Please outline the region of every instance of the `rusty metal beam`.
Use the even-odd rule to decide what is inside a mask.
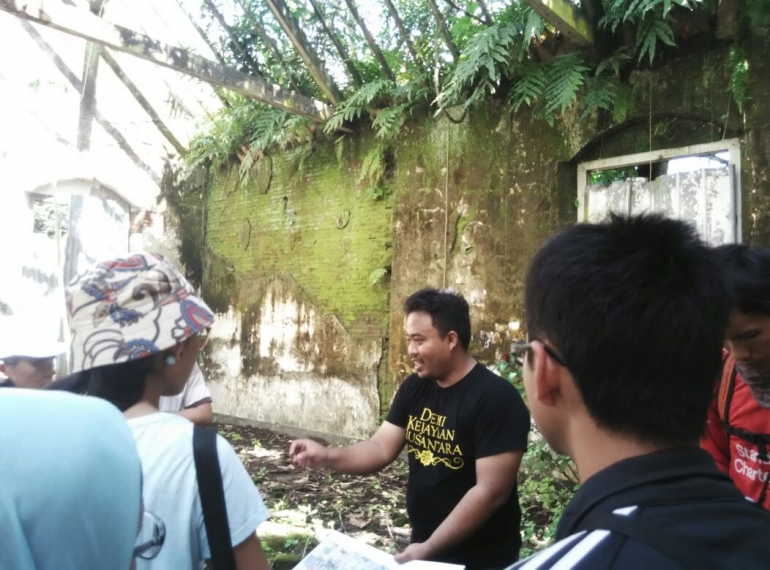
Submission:
[[[266,4],[293,45],[310,72],[312,76],[330,102],[336,106],[344,99],[341,92],[324,68],[319,57],[312,48],[303,31],[290,12],[283,0],[265,0]]]
[[[332,109],[323,103],[284,89],[261,79],[224,67],[181,48],[169,46],[132,30],[106,22],[86,11],[54,2],[43,2],[39,0],[0,0],[0,9],[23,19],[29,20],[138,57],[192,76],[207,82],[224,87],[289,112],[307,117],[318,122],[323,122],[331,115]]]

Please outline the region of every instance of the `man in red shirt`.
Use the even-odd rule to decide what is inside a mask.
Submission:
[[[770,467],[770,332],[770,250],[732,244],[715,248],[733,297],[733,306],[726,335],[724,367],[717,393],[709,412],[706,432],[701,446],[712,454],[718,467],[729,476],[743,494],[770,510],[770,497],[768,491]]]

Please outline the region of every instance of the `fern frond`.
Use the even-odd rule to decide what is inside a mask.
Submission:
[[[547,71],[547,83],[544,91],[545,99],[545,108],[546,118],[552,117],[557,112],[562,113],[575,102],[577,93],[585,82],[587,73],[589,69],[584,63],[583,56],[580,51],[556,57],[549,65]]]
[[[545,66],[527,60],[521,64],[518,69],[519,77],[513,86],[509,95],[509,102],[512,106],[514,111],[518,111],[521,106],[526,103],[530,107],[538,100],[542,97],[547,80]]]
[[[654,60],[657,44],[660,41],[669,46],[675,46],[674,35],[671,26],[671,19],[654,16],[646,17],[637,30],[636,46],[639,51],[638,60],[640,63],[648,54],[650,63]]]
[[[729,73],[728,90],[732,95],[741,113],[747,98],[748,70],[749,66],[746,52],[741,46],[731,46],[726,63],[726,68]]]
[[[404,111],[408,106],[407,104],[401,104],[396,106],[383,109],[377,115],[372,124],[376,131],[376,137],[382,139],[391,138],[397,134],[402,124]]]

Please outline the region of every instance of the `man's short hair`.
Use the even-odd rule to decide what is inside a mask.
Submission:
[[[606,429],[656,444],[696,442],[704,430],[708,408],[721,367],[721,350],[729,312],[729,293],[712,249],[706,246],[687,223],[654,215],[623,217],[613,215],[608,221],[596,225],[580,224],[569,228],[547,242],[533,259],[526,281],[526,321],[530,339],[547,340],[560,351],[594,421]]]
[[[427,287],[415,292],[404,301],[404,311],[407,315],[414,312],[425,312],[431,315],[433,327],[437,329],[440,337],[444,338],[451,331],[456,331],[462,347],[467,353],[471,336],[471,328],[468,303],[462,295],[454,291]]]
[[[737,309],[746,314],[757,314],[770,315],[770,250],[761,248],[753,248],[740,244],[728,244],[715,248],[717,259],[724,273],[732,299],[732,307]]]

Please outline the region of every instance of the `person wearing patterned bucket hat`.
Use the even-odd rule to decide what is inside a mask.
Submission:
[[[74,279],[67,290],[67,313],[71,332],[70,375],[50,387],[101,397],[111,402],[124,413],[135,437],[144,475],[144,505],[165,522],[167,530],[165,544],[160,554],[153,561],[137,560],[137,570],[168,568],[201,569],[211,553],[202,512],[193,453],[193,424],[185,418],[158,410],[160,396],[175,396],[182,391],[195,363],[202,344],[201,336],[214,322],[213,313],[183,276],[161,255],[153,253],[135,253],[123,258],[100,262]],[[229,443],[217,435],[217,451],[235,561],[237,570],[270,568],[254,529],[269,515],[259,492]]]

